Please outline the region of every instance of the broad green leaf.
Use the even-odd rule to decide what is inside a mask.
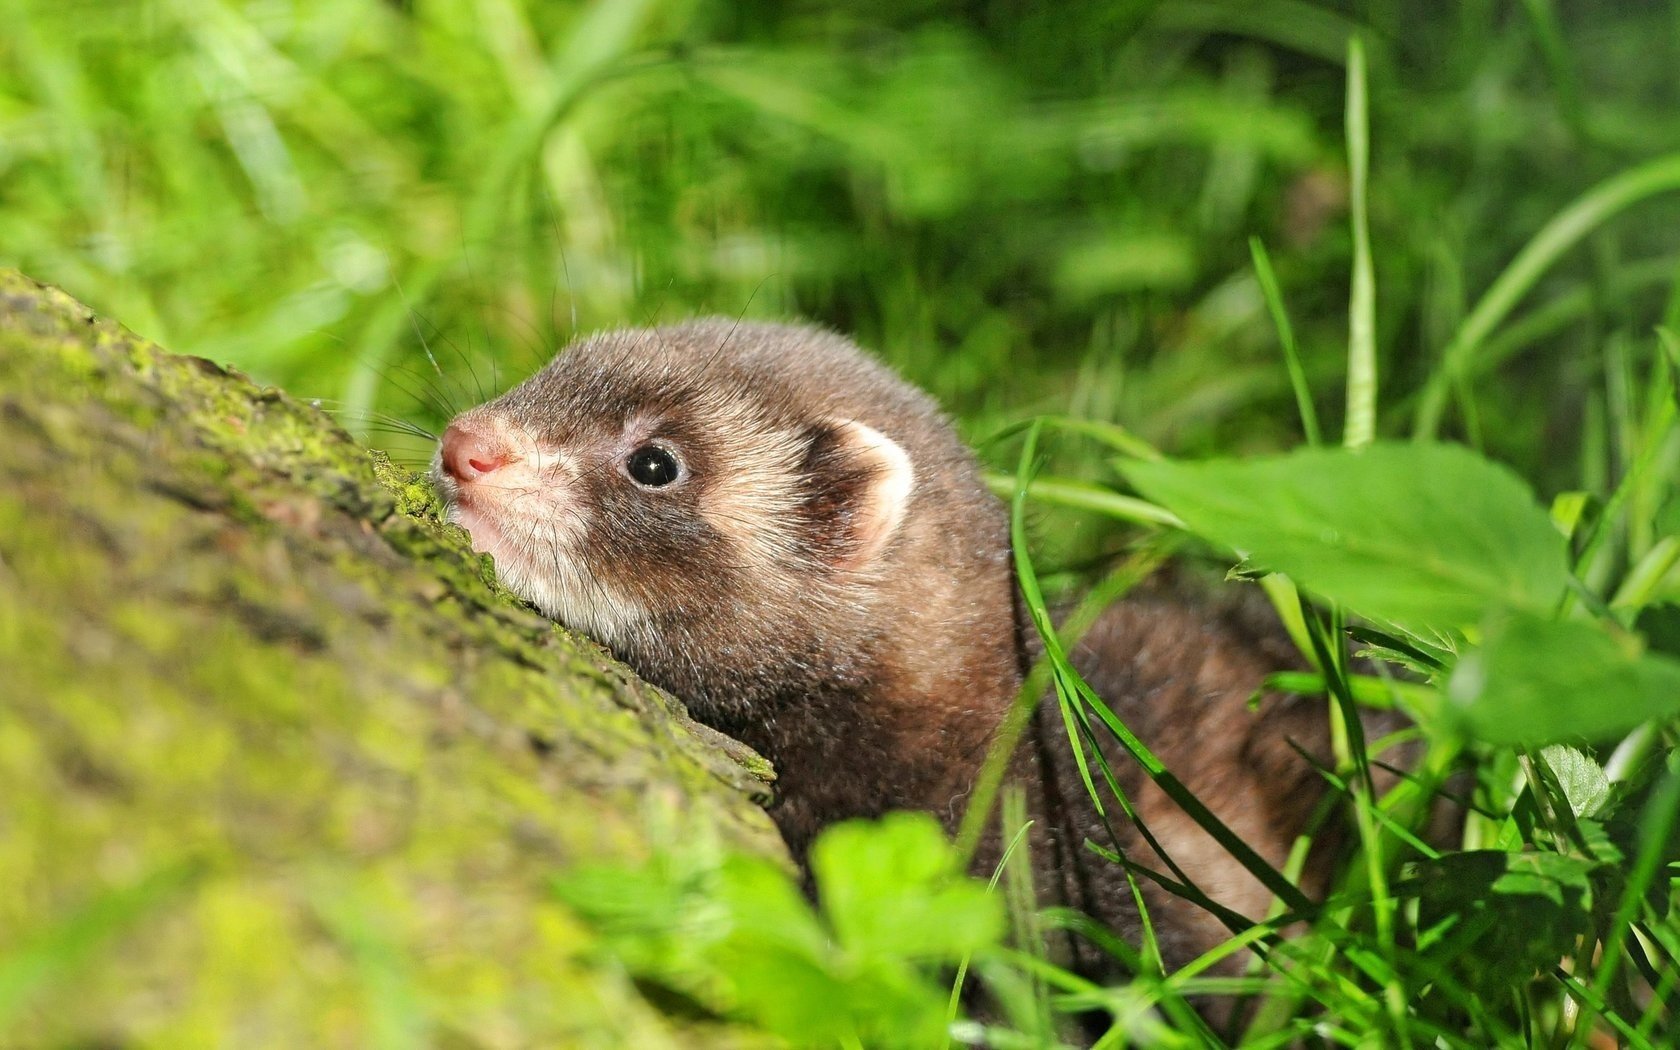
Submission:
[[[1649,653],[1630,653],[1599,627],[1583,621],[1553,621],[1519,614],[1499,617],[1489,623],[1480,646],[1462,656],[1447,684],[1448,709],[1471,735],[1491,743],[1539,745],[1576,738],[1597,739],[1623,732],[1642,722],[1680,713],[1680,661]]]
[[[1589,817],[1597,814],[1609,796],[1610,786],[1603,768],[1595,759],[1576,748],[1565,745],[1553,745],[1543,749],[1542,754],[1564,793],[1572,811],[1578,817]]]
[[[769,946],[814,958],[826,957],[829,948],[827,935],[804,896],[783,869],[761,858],[732,854],[721,867],[717,896],[730,920],[730,939],[751,942],[755,949]]]
[[[937,1045],[945,1028],[946,992],[932,977],[939,963],[952,963],[966,951],[995,946],[1003,927],[999,901],[961,873],[953,851],[934,820],[925,814],[895,814],[876,823],[854,822],[827,829],[812,847],[812,865],[826,914],[818,916],[785,869],[762,858],[689,848],[663,853],[640,865],[603,865],[569,873],[554,888],[627,970],[653,986],[674,990],[720,1014],[751,1022],[796,1046],[869,1045]]]
[[[1260,568],[1283,572],[1305,588],[1361,614],[1412,629],[1461,627],[1477,622],[1489,607],[1505,607],[1543,614],[1555,608],[1569,580],[1564,539],[1522,481],[1506,469],[1458,446],[1438,444],[1377,444],[1363,450],[1305,449],[1287,455],[1234,461],[1127,463],[1124,473],[1143,494],[1177,514],[1192,532],[1231,548]]]
[[[1576,825],[1585,845],[1585,854],[1608,866],[1622,865],[1627,855],[1626,840],[1633,826],[1624,821],[1618,821],[1614,825],[1606,824],[1602,818],[1583,817],[1577,820]],[[1632,844],[1636,850],[1638,844]]]
[[[1421,953],[1433,962],[1450,966],[1463,983],[1488,993],[1506,989],[1551,966],[1570,951],[1580,935],[1590,930],[1593,862],[1544,851],[1514,852],[1484,850],[1449,854],[1416,864],[1408,888],[1417,894],[1417,940]]]
[[[991,945],[1003,930],[1000,898],[987,893],[983,885],[962,875],[954,852],[934,818],[922,813],[892,813],[875,823],[849,822],[827,829],[813,846],[811,863],[823,909],[846,951],[865,956],[953,959]]]

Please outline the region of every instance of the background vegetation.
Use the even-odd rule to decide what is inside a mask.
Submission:
[[[1475,755],[1480,774],[1464,848],[1441,859],[1407,837],[1417,796],[1377,803],[1362,742],[1349,741],[1340,766],[1364,852],[1314,937],[1253,977],[1271,1000],[1247,1034],[1206,1031],[1181,1005],[1196,975],[1155,975],[1126,990],[1080,990],[1013,956],[981,960],[995,989],[1022,987],[1009,1023],[1043,1039],[1046,1010],[1094,1004],[1117,1020],[1111,1039],[1479,1045],[1605,1039],[1664,1046],[1679,938],[1670,915],[1676,783],[1672,756],[1680,553],[1671,344],[1680,269],[1680,5],[1646,2],[1068,0],[1064,3],[300,0],[0,3],[0,256],[177,350],[200,353],[340,406],[349,425],[415,458],[427,445],[412,434],[537,364],[576,331],[706,313],[810,317],[854,334],[944,401],[976,441],[1040,413],[1105,424],[1055,441],[1031,550],[1051,591],[1083,578],[1090,554],[1130,551],[1183,524],[1212,550],[1246,551],[1287,610],[1295,583],[1320,598],[1295,624],[1305,649],[1326,657],[1348,616],[1406,681],[1359,677],[1329,658],[1307,682],[1339,703],[1402,698],[1427,732],[1432,777]],[[797,1041],[872,1039],[922,1022],[818,1023],[732,976],[762,942],[690,942],[685,992]],[[919,987],[898,968],[976,950],[988,937],[881,946],[885,924],[839,919],[850,956],[817,937],[786,949],[855,991],[854,1003],[944,1003],[854,990]],[[632,960],[678,902],[725,915],[743,876],[677,866],[642,881],[644,912],[572,888],[573,906],[617,929]],[[1442,434],[1514,469],[1526,486],[1481,459],[1424,445],[1360,460],[1331,450],[1194,468],[1169,461],[1118,471],[1111,458],[1250,456],[1292,448],[1317,431],[1327,445]],[[1001,469],[1031,468],[1058,432],[1047,428],[1024,460],[1018,438],[986,446]],[[1269,515],[1217,503],[1222,490],[1271,494]],[[1102,723],[1063,674],[1069,717]],[[1348,532],[1385,540],[1381,556],[1336,545]],[[842,1001],[819,981],[810,1002]]]

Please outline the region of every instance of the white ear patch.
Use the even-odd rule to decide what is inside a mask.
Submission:
[[[873,428],[855,420],[836,424],[837,434],[859,464],[873,475],[867,488],[859,494],[854,512],[853,547],[846,561],[854,567],[866,564],[878,555],[896,531],[907,511],[915,480],[915,472],[909,456],[899,444]]]

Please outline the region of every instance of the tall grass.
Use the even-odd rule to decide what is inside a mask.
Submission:
[[[1286,445],[1296,428],[1245,241],[1259,235],[1293,304],[1302,366],[1327,415],[1347,347],[1349,168],[1343,141],[1342,66],[1349,37],[1366,39],[1376,143],[1369,174],[1372,269],[1385,291],[1369,316],[1391,417],[1439,415],[1440,377],[1499,363],[1524,396],[1481,405],[1488,445],[1505,458],[1543,470],[1539,436],[1575,431],[1586,391],[1560,370],[1597,325],[1659,308],[1667,203],[1544,270],[1545,290],[1501,309],[1579,304],[1494,334],[1518,340],[1437,370],[1435,353],[1483,341],[1466,290],[1485,287],[1563,202],[1599,180],[1680,146],[1666,88],[1672,35],[1663,12],[1634,4],[1542,24],[1503,4],[1367,5],[1364,23],[1312,4],[1067,3],[1051,17],[934,9],[916,19],[887,5],[731,5],[650,0],[627,3],[129,2],[98,6],[7,0],[0,66],[0,259],[62,283],[169,345],[231,361],[297,391],[346,403],[357,426],[368,409],[435,424],[440,408],[417,403],[423,335],[460,383],[451,403],[528,368],[576,330],[703,311],[814,317],[860,336],[985,433],[1031,409],[1065,410],[1126,425],[1181,453]],[[1577,86],[1578,107],[1552,92],[1559,75]]]

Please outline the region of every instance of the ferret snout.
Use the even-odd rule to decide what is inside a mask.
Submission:
[[[499,437],[451,423],[442,437],[440,458],[443,469],[449,476],[462,483],[472,482],[499,469],[518,457]]]

